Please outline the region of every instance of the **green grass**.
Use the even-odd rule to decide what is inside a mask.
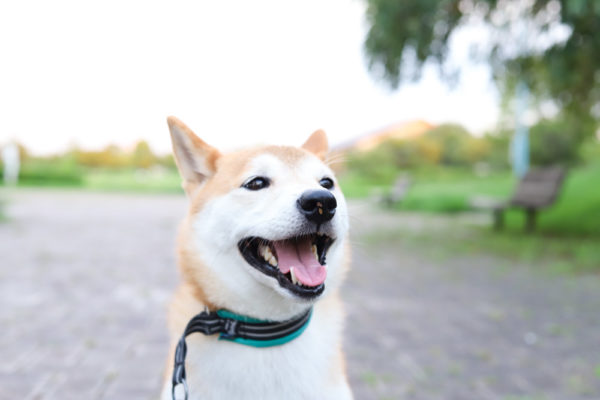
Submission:
[[[344,194],[348,198],[366,198],[373,195],[382,195],[389,190],[389,188],[393,181],[393,178],[375,182],[369,177],[353,172],[346,172],[339,177],[339,182]]]
[[[545,270],[556,273],[589,272],[600,271],[600,248],[597,237],[584,238],[580,237],[557,237],[519,232],[495,232],[489,227],[473,226],[459,217],[448,222],[448,226],[421,230],[417,232],[400,227],[396,229],[373,233],[366,238],[367,242],[376,245],[380,243],[400,243],[412,249],[425,249],[429,255],[443,259],[455,257],[459,255],[467,256],[476,255],[489,255],[501,257],[509,263],[519,263],[529,265],[542,265]]]
[[[396,207],[398,210],[437,213],[453,213],[471,210],[470,200],[476,196],[486,196],[502,199],[509,199],[517,182],[515,178],[508,172],[492,174],[485,177],[479,177],[465,170],[447,168],[413,173],[411,186],[404,200]],[[554,236],[567,236],[600,237],[600,162],[592,165],[572,169],[568,174],[558,199],[554,205],[538,213],[538,232]],[[348,197],[366,197],[377,191],[382,194],[390,190],[390,182],[379,181],[375,183],[371,180],[354,173],[349,173],[341,177],[340,184]],[[519,209],[511,209],[506,212],[506,231],[512,233],[521,232],[524,225],[524,212]]]
[[[508,200],[517,182],[509,171],[493,173],[484,177],[475,175],[469,168],[430,168],[411,171],[411,185],[405,199],[397,206],[398,210],[437,213],[453,213],[471,210],[470,201],[474,196],[487,196]],[[98,190],[182,193],[180,177],[175,169],[134,170],[86,169],[76,165],[71,158],[56,160],[34,160],[23,166],[20,186],[62,186]],[[600,162],[591,165],[572,169],[569,173],[558,200],[553,206],[540,212],[538,218],[538,232],[556,237],[600,237]],[[388,191],[400,172],[384,163],[378,167],[376,175],[368,176],[351,170],[340,176],[340,183],[347,198],[362,198],[375,195],[381,196]],[[521,232],[524,224],[524,214],[522,210],[512,209],[506,212],[506,231],[510,233]]]
[[[90,171],[84,175],[83,184],[84,188],[93,190],[112,191],[160,192],[169,193],[182,193],[181,178],[176,170],[167,169],[154,171],[134,170],[113,170],[99,169]]]
[[[600,236],[600,163],[586,168],[575,169],[568,176],[560,196],[555,205],[541,213],[539,219],[539,226],[542,231],[558,235],[581,235]]]
[[[84,168],[64,162],[49,162],[45,160],[40,161],[34,160],[21,169],[18,186],[29,187],[52,187],[77,188],[104,191],[118,191],[182,193],[181,180],[178,173],[175,169],[159,168],[147,170],[139,169]],[[4,185],[0,178],[0,186]]]
[[[398,207],[399,209],[432,212],[450,212],[465,211],[470,209],[469,200],[473,195],[484,195],[502,198],[510,193],[515,181],[509,172],[496,173],[483,177],[476,176],[469,170],[454,168],[437,168],[433,169],[423,169],[408,172],[411,180],[411,185],[404,200]],[[350,171],[340,175],[340,184],[347,198],[363,198],[375,195],[382,195],[388,192],[396,177],[400,175],[401,171],[388,172],[375,178],[362,175],[354,171]]]
[[[573,169],[568,174],[556,203],[546,209],[542,210],[538,213],[537,226],[538,232],[555,237],[600,237],[600,163],[595,165]],[[522,230],[525,222],[525,216],[523,211],[519,209],[510,209],[506,214],[506,231],[511,232],[518,232]],[[507,193],[507,199],[513,188]]]
[[[427,177],[417,177],[412,188],[408,192],[405,199],[398,205],[399,209],[412,211],[443,212],[448,213],[466,211],[471,209],[470,198],[483,195],[498,198],[503,198],[508,196],[514,184],[514,179],[508,174],[498,174],[485,177],[478,177],[471,174],[458,173],[454,175]]]
[[[71,160],[67,159],[57,161],[47,160],[31,160],[23,164],[19,173],[19,186],[29,186],[42,187],[46,186],[61,187],[74,187],[81,186],[83,182],[83,170],[79,167]]]
[[[489,226],[473,226],[457,213],[471,210],[469,203],[473,196],[481,195],[503,199],[509,199],[517,182],[509,172],[492,174],[486,177],[478,177],[468,171],[455,169],[417,171],[412,174],[412,184],[403,202],[394,209],[403,212],[422,212],[424,218],[437,218],[435,214],[456,214],[444,229],[427,229],[416,232],[400,229],[375,233],[376,241],[396,240],[414,247],[420,246],[441,257],[449,257],[459,254],[490,254],[500,256],[510,262],[534,265],[543,264],[550,270],[558,272],[587,271],[600,271],[600,162],[588,166],[573,168],[568,174],[556,203],[538,213],[537,230],[531,234],[524,233],[525,213],[520,209],[508,209],[505,214],[505,229],[499,233],[492,229],[492,217],[489,211]],[[352,173],[341,177],[341,186],[349,197],[365,197],[373,194],[373,189],[383,193],[390,188],[390,184],[384,185]]]

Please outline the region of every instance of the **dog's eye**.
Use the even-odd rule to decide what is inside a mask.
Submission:
[[[263,189],[269,186],[270,182],[268,178],[262,177],[256,177],[252,179],[243,184],[242,187],[246,188],[246,189],[255,191],[258,190]]]
[[[329,178],[325,177],[326,178],[322,178],[319,182],[320,185],[326,189],[332,189],[334,185],[333,180]]]

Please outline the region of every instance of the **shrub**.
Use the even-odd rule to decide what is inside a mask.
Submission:
[[[544,166],[558,164],[575,164],[579,159],[579,141],[576,135],[572,133],[569,124],[565,120],[559,119],[550,120],[546,119],[540,121],[530,129],[530,153],[532,165]]]
[[[389,147],[385,145],[381,145],[373,150],[362,153],[357,152],[349,154],[347,163],[348,170],[357,172],[365,178],[376,184],[382,183],[386,184],[392,181],[397,171],[394,165],[393,153]]]
[[[600,162],[600,140],[595,138],[590,138],[581,145],[579,149],[579,157],[585,164],[589,164],[596,163]]]
[[[487,137],[479,138],[473,136],[462,126],[455,124],[443,124],[426,133],[424,138],[436,143],[440,149],[440,155],[439,162],[444,165],[455,166],[471,166],[479,162],[486,161],[490,155],[493,147]]]
[[[31,159],[23,163],[19,175],[19,183],[26,185],[44,185],[77,186],[83,184],[83,171],[77,165],[74,159],[70,158],[63,158],[61,159]]]

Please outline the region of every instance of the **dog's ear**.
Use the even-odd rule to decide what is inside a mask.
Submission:
[[[191,195],[195,189],[207,179],[215,173],[217,160],[221,155],[219,151],[206,143],[195,135],[193,131],[175,117],[169,116],[167,120],[171,136],[175,160],[176,164],[183,179],[183,187],[187,194]]]
[[[302,146],[302,148],[309,151],[313,153],[318,157],[323,160],[326,156],[328,152],[328,142],[326,134],[324,131],[320,129],[311,134],[311,135]]]

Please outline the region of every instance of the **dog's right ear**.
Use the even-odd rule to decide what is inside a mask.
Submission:
[[[176,164],[183,179],[183,187],[189,197],[204,181],[215,173],[217,160],[221,155],[219,151],[196,136],[192,130],[174,116],[169,116],[167,120],[171,136]]]
[[[314,154],[322,160],[324,160],[328,152],[328,142],[326,134],[323,130],[319,129],[311,134],[311,135],[302,146],[302,148]]]

